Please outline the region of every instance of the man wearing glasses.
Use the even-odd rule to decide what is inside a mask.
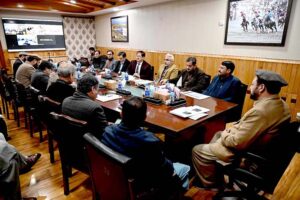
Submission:
[[[114,57],[114,52],[112,50],[108,50],[107,52],[107,56],[108,60],[107,58],[105,65],[103,69],[108,69],[113,70],[114,62],[115,62]]]
[[[163,64],[159,67],[158,74],[158,80],[157,80],[159,84],[163,85],[164,84],[169,80],[175,79],[178,75],[178,68],[174,63],[174,55],[168,53],[168,54],[165,55],[165,60],[164,64]]]
[[[144,60],[145,56],[145,52],[143,51],[138,51],[136,55],[136,60],[131,61],[130,65],[128,67],[128,74],[132,75],[137,78],[148,80],[153,80],[153,73],[150,64],[148,63]]]

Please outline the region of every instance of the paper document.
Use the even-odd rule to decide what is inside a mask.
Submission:
[[[154,81],[145,80],[141,79],[138,79],[134,80],[136,85],[146,85],[151,83]]]
[[[181,94],[184,94],[186,96],[193,97],[191,98],[200,99],[198,100],[204,99],[209,97],[211,97],[200,93],[199,93],[191,91],[187,91],[185,92],[181,92]]]
[[[172,114],[185,118],[189,117],[190,118],[194,120],[196,120],[204,116],[206,116],[209,109],[205,108],[195,105],[196,106],[182,107],[178,108],[171,111],[169,112]]]
[[[97,98],[97,100],[104,102],[105,102],[117,99],[122,98],[120,95],[114,94],[100,95],[98,93]]]

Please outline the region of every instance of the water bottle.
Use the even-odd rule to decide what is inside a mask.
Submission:
[[[172,92],[170,92],[170,103],[174,103],[175,99],[175,94],[172,90]]]
[[[125,79],[127,83],[129,81],[129,77],[127,71],[125,74]]]
[[[117,87],[118,90],[122,90],[122,83],[119,79]]]
[[[149,86],[147,86],[145,87],[145,91],[144,95],[145,97],[149,97],[150,95],[150,93]]]

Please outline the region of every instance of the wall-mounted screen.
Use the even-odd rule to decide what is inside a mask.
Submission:
[[[28,50],[26,51],[35,50],[65,50],[65,42],[63,30],[63,25],[62,21],[33,20],[25,19],[27,20],[15,19],[3,18],[2,20],[7,47],[8,51],[21,51]]]

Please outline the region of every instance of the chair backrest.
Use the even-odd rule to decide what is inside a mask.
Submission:
[[[287,166],[300,145],[300,122],[292,122],[282,126],[281,127],[276,137],[272,139],[262,148],[254,150],[256,148],[252,148],[245,154],[250,156],[246,156],[246,160],[244,160],[244,164],[249,172],[246,173],[247,176],[243,176],[244,168],[240,169],[240,168],[235,169],[236,175],[235,177],[237,180],[244,179],[244,181],[250,178],[250,185],[253,185],[267,192],[272,193],[275,187]],[[245,153],[241,156],[244,157]]]
[[[131,181],[127,175],[126,170],[131,160],[132,159],[115,151],[108,147],[100,141],[94,136],[90,133],[87,133],[84,135],[86,150],[88,157],[89,166],[90,174],[93,184],[93,189],[94,197],[103,200],[125,200],[134,199],[131,188]]]
[[[83,136],[86,132],[87,122],[81,120],[75,119],[69,116],[55,113],[56,112],[50,112],[50,118],[48,122],[48,128],[53,134],[54,139],[57,141],[59,149],[61,159],[62,163],[66,163],[68,165],[80,170],[84,172],[87,171],[84,149]]]
[[[154,80],[154,66],[150,66],[151,68],[151,77],[152,79],[150,80]]]
[[[211,76],[207,74],[206,73],[204,77],[205,79],[205,84],[203,88],[204,91],[208,86],[209,86],[211,78]]]
[[[248,85],[241,83],[239,90],[238,90],[234,100],[235,101],[233,102],[238,104],[238,106],[234,108],[230,114],[231,115],[227,117],[226,120],[227,123],[230,122],[239,120],[241,117],[244,104],[245,98],[247,91]]]

